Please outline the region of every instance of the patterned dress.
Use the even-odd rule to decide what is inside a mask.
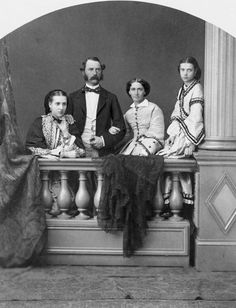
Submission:
[[[130,107],[130,109],[126,112],[124,116],[127,130],[126,137],[131,135],[133,132],[133,137],[123,148],[120,153],[126,155],[135,155],[146,156],[152,154],[154,154],[163,147],[164,135],[164,119],[162,111],[157,105],[145,99],[145,100],[137,105],[137,106],[133,103]]]
[[[197,146],[203,139],[205,135],[204,134],[203,111],[204,102],[203,89],[199,81],[195,80],[187,86],[183,85],[179,91],[176,104],[173,112],[171,116],[171,123],[167,130],[168,136],[175,136],[174,142],[171,147],[166,146],[160,153],[177,157],[183,157],[185,148],[191,145]]]
[[[71,150],[78,150],[79,153],[80,148],[84,148],[81,139],[77,136],[78,134],[74,119],[71,115],[64,115],[60,120],[66,122],[67,129],[71,136],[66,140],[63,139],[62,133],[58,125],[58,120],[54,118],[51,114],[46,114],[48,115],[43,115],[35,120],[31,126],[27,135],[26,142],[26,146],[33,154],[37,155],[44,156],[49,154],[51,150],[61,146],[70,147]]]
[[[64,140],[61,130],[58,126],[58,120],[54,118],[51,114],[46,114],[48,115],[43,115],[35,120],[31,126],[27,135],[26,142],[26,147],[34,154],[44,158],[54,159],[58,159],[57,157],[50,154],[50,150],[60,147],[64,148],[64,150],[71,149],[69,151],[76,150],[77,156],[83,156],[84,152],[84,147],[81,140],[78,136],[78,131],[74,120],[72,116],[67,114],[62,117],[59,121],[66,121],[66,126],[69,133],[69,138],[66,140]],[[52,216],[56,216],[60,213],[58,209],[57,202],[57,197],[59,193],[61,184],[60,177],[60,173],[57,171],[51,171],[49,174],[50,181],[49,182],[49,189],[52,195],[54,201],[50,213]],[[72,204],[74,204],[75,192],[77,190],[76,186],[77,180],[77,174],[70,174],[68,185],[69,189],[71,193],[72,200]]]

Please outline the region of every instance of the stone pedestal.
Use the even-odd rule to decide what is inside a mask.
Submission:
[[[123,231],[116,231],[107,233],[99,228],[95,219],[87,220],[56,220],[51,219],[47,220],[48,230],[48,242],[46,254],[42,257],[47,264],[94,265],[102,265],[106,266],[110,265],[131,266],[176,266],[189,267],[189,221],[174,222],[154,220],[148,223],[149,226],[142,248],[136,251],[134,255],[129,258],[123,258]]]
[[[204,85],[205,99],[205,123],[206,135],[205,142],[199,147],[199,151],[196,157],[199,169],[196,179],[195,221],[198,228],[198,233],[196,241],[196,254],[195,262],[198,270],[227,271],[236,270],[236,170],[236,61],[236,40],[231,36],[225,32],[214,26],[206,23],[205,46],[205,81]]]
[[[199,165],[199,172],[196,177],[196,194],[198,194],[198,199],[196,203],[195,221],[198,231],[196,242],[196,269],[203,271],[229,271],[236,270],[236,152],[230,151],[200,151],[196,157]]]

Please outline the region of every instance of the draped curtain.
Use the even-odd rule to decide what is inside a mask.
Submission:
[[[11,82],[7,48],[5,39],[0,41],[0,265],[5,267],[22,266],[27,265],[35,261],[45,246],[46,233],[46,223],[44,210],[41,204],[40,195],[41,186],[40,173],[37,157],[28,154],[25,150],[24,145],[19,135],[19,131],[16,117],[15,104]]]

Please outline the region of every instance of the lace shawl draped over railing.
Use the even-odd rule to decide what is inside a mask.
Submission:
[[[103,167],[104,183],[102,189],[100,202],[98,210],[98,225],[108,232],[119,228],[123,229],[123,250],[124,256],[130,256],[136,250],[142,246],[144,235],[145,237],[147,226],[147,218],[153,217],[152,208],[153,200],[156,192],[157,182],[163,168],[164,159],[160,156],[151,155],[147,157],[119,155],[110,155],[104,158]]]

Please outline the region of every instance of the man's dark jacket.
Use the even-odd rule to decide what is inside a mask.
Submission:
[[[118,144],[123,138],[126,132],[124,120],[123,116],[117,97],[113,94],[104,89],[105,88],[100,87],[101,91],[100,92],[97,110],[96,127],[96,136],[103,136],[105,143],[105,147],[99,150],[99,156],[103,156],[114,152],[114,146]],[[74,92],[69,95],[69,101],[67,109],[67,114],[72,114],[75,120],[81,137],[84,130],[86,119],[86,106],[85,93],[82,87],[81,89]],[[118,127],[121,131],[115,135],[110,134],[108,130],[112,126]]]

